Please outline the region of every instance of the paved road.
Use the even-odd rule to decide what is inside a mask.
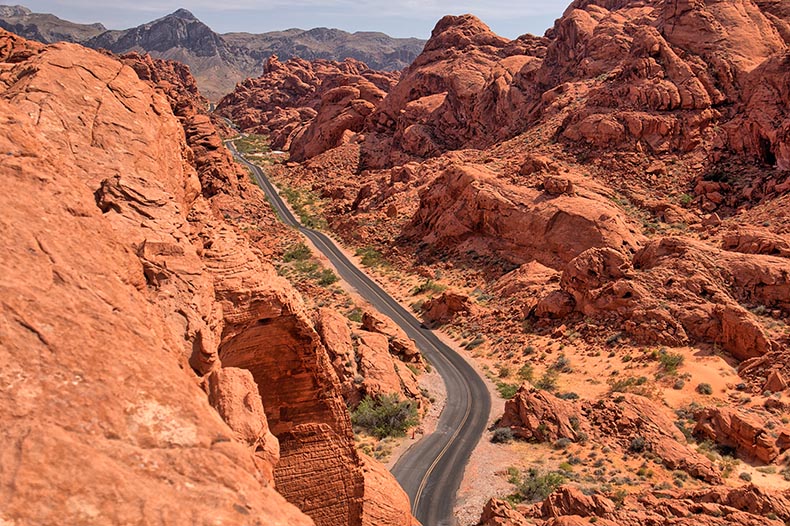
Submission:
[[[413,514],[425,526],[450,526],[454,524],[452,512],[468,459],[484,431],[490,411],[491,403],[488,390],[479,375],[464,359],[446,345],[346,257],[329,237],[323,233],[301,226],[260,168],[250,163],[240,155],[231,142],[225,143],[240,162],[249,167],[257,183],[264,191],[279,217],[285,224],[295,227],[304,235],[326,256],[342,278],[378,310],[388,316],[402,328],[443,378],[447,391],[447,403],[440,416],[436,432],[423,438],[404,454],[392,469],[393,474],[411,499]]]

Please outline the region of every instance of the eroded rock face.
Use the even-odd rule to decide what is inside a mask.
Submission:
[[[194,111],[188,75],[179,81],[177,65],[128,56],[135,70],[113,58],[72,45],[36,46],[4,33],[0,35],[0,103],[6,124],[0,133],[10,201],[3,208],[4,235],[2,293],[5,384],[2,391],[4,456],[14,465],[14,481],[1,517],[5,521],[127,524],[142,521],[183,523],[183,517],[208,516],[232,524],[312,525],[314,521],[280,496],[300,505],[319,524],[361,524],[365,513],[392,519],[392,524],[408,524],[409,510],[394,480],[385,472],[367,476],[353,445],[348,417],[332,367],[296,291],[253,251],[248,242],[213,207],[213,199],[226,199],[243,190],[210,122]],[[366,492],[382,494],[376,502],[364,503]]]
[[[460,253],[472,250],[480,252],[495,252],[516,263],[524,263],[534,260],[546,266],[559,269],[572,259],[591,247],[607,247],[628,253],[636,250],[641,241],[616,208],[594,192],[583,192],[580,187],[574,195],[548,197],[542,192],[508,183],[483,166],[451,165],[420,195],[420,207],[412,220],[411,235],[419,237],[423,242],[443,246],[451,246]]]
[[[776,346],[754,316],[741,306],[740,302],[761,304],[787,312],[786,294],[790,293],[790,268],[784,258],[720,251],[701,243],[680,238],[663,238],[652,242],[636,254],[632,261],[611,249],[590,249],[570,262],[563,273],[560,287],[574,297],[576,309],[588,315],[613,314],[626,320],[625,327],[637,340],[647,343],[681,344],[691,339],[719,343],[740,361],[770,353]]]
[[[215,316],[211,278],[203,272],[186,214],[201,199],[199,181],[183,154],[187,148],[181,128],[166,99],[139,80],[133,70],[111,58],[68,44],[39,48],[2,33],[1,102],[4,124],[1,135],[7,193],[3,194],[2,304],[3,416],[3,456],[12,466],[13,484],[2,510],[2,520],[23,523],[96,522],[115,524],[165,520],[179,525],[185,516],[206,515],[225,522],[309,525],[313,522],[268,487],[255,457],[208,403],[187,363],[195,345],[210,355]],[[118,180],[113,206],[101,211],[94,194],[108,178]],[[153,277],[157,259],[171,263]]]
[[[310,61],[294,58],[282,63],[273,55],[267,59],[263,73],[259,78],[248,79],[237,85],[236,89],[221,100],[217,108],[218,113],[230,117],[242,130],[271,136],[273,149],[293,149],[297,158],[312,156],[342,144],[346,131],[359,132],[366,117],[399,77],[398,73],[373,71],[360,61],[348,59],[342,62],[323,60]],[[292,145],[296,136],[300,138]],[[316,118],[320,109],[322,115]]]
[[[696,415],[697,424],[694,429],[694,435],[711,440],[720,445],[734,449],[740,456],[748,460],[755,460],[765,464],[773,462],[790,444],[781,443],[777,440],[781,433],[774,434],[769,428],[769,421],[771,428],[776,427],[777,423],[764,415],[749,413],[735,409],[724,407],[719,408],[706,408]]]
[[[562,438],[576,442],[591,440],[603,441],[628,451],[635,439],[641,439],[644,449],[651,451],[671,469],[681,469],[693,476],[711,483],[722,483],[717,469],[710,460],[689,448],[685,443],[685,438],[675,426],[669,413],[645,397],[625,393],[615,398],[607,398],[594,402],[577,403],[563,400],[549,393],[524,384],[512,399],[506,401],[505,410],[499,425],[510,428],[516,437],[535,442],[552,442]]]

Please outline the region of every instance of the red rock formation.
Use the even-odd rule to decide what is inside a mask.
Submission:
[[[293,138],[304,135],[294,147],[298,157],[311,156],[340,144],[345,130],[360,131],[365,118],[372,110],[373,105],[381,99],[398,77],[397,73],[372,71],[363,63],[353,59],[337,62],[325,60],[308,61],[295,58],[282,63],[273,55],[265,63],[263,75],[256,79],[248,79],[237,85],[234,92],[224,97],[217,106],[217,112],[231,118],[245,131],[270,135],[274,149],[291,148]],[[311,126],[320,108],[322,116]]]
[[[685,526],[780,526],[788,515],[788,492],[767,492],[750,485],[739,488],[730,488],[723,486],[701,491],[669,491],[637,494],[626,498],[619,506],[615,506],[612,500],[601,494],[585,495],[574,487],[562,486],[536,507],[520,507],[518,511],[506,503],[492,499],[486,506],[478,526],[520,526],[533,523],[544,526],[585,526],[593,524],[608,526],[642,526],[648,524],[658,526],[680,525]]]
[[[468,296],[452,292],[444,292],[439,297],[430,299],[425,302],[421,308],[423,319],[429,322],[438,323],[449,321],[454,316],[459,313],[471,314],[476,309]]]
[[[644,442],[644,447],[661,459],[668,468],[685,470],[693,476],[711,483],[721,483],[721,477],[712,462],[685,445],[685,438],[675,426],[669,414],[647,398],[630,394],[619,395],[617,399],[608,398],[581,404],[560,399],[552,394],[523,385],[512,399],[506,402],[504,413],[498,425],[509,427],[517,437],[538,442],[555,441],[562,438],[578,442],[590,440],[607,442],[628,451],[634,439],[638,437]]]
[[[190,207],[199,206],[200,184],[183,154],[187,148],[180,125],[165,101],[118,61],[74,45],[58,44],[28,55],[31,46],[22,42],[22,51],[3,54],[18,61],[2,63],[2,142],[6,191],[3,195],[2,285],[4,386],[2,390],[4,457],[13,469],[3,471],[3,486],[9,488],[3,507],[3,520],[19,523],[128,523],[164,520],[177,523],[185,516],[209,515],[223,522],[259,521],[269,524],[309,524],[313,523],[265,484],[259,460],[212,409],[186,362],[193,349],[210,344],[213,297],[210,277],[204,273],[185,216]],[[94,192],[114,175],[120,192],[105,213],[98,207]],[[171,263],[154,277],[137,254],[145,244],[150,270],[156,257]],[[0,46],[7,51],[21,41],[3,33]],[[206,337],[199,339],[187,320],[202,321]],[[238,414],[235,402],[226,398],[226,414]]]
[[[609,247],[627,252],[635,251],[641,241],[614,206],[595,193],[577,188],[576,196],[564,195],[548,198],[542,192],[508,183],[483,166],[451,165],[420,195],[420,207],[412,221],[410,234],[431,245],[450,246],[460,253],[472,250],[497,253],[511,261],[521,263],[535,260],[546,266],[559,269],[572,259],[591,247]]]
[[[526,384],[521,386],[514,397],[506,402],[504,413],[498,426],[511,428],[515,436],[526,440],[540,442],[553,442],[561,438],[577,441],[590,432],[589,426],[585,419],[581,418],[581,404],[563,400],[546,391],[535,389]]]
[[[719,343],[740,360],[763,355],[775,346],[753,315],[738,304],[743,301],[766,305],[788,312],[788,305],[784,298],[790,297],[790,268],[782,258],[726,252],[711,248],[706,245],[679,238],[665,238],[652,242],[634,256],[633,263],[612,249],[591,249],[570,262],[563,273],[561,287],[574,297],[577,310],[588,315],[606,313],[615,314],[627,320],[625,327],[638,341],[680,344],[691,338]]]
[[[0,46],[6,60],[0,68],[0,102],[7,125],[0,132],[10,200],[3,208],[3,311],[3,351],[11,381],[3,390],[3,436],[13,468],[13,489],[4,503],[3,520],[42,523],[181,521],[184,516],[206,515],[227,523],[312,524],[312,520],[282,498],[271,484],[323,524],[364,524],[366,516],[385,517],[393,524],[411,524],[407,500],[390,475],[365,467],[354,449],[348,415],[340,397],[337,379],[298,295],[211,206],[242,188],[234,184],[235,170],[209,121],[191,111],[188,75],[169,86],[154,74],[182,71],[176,66],[140,58],[126,58],[139,67],[135,70],[110,57],[64,43],[39,49],[2,32]],[[200,391],[195,373],[202,377],[208,396]],[[172,107],[188,109],[175,117]]]
[[[544,518],[557,517],[568,515],[572,515],[584,517],[593,516],[605,516],[615,511],[616,507],[613,501],[599,494],[586,495],[578,489],[571,486],[562,486],[546,498],[541,505],[541,513]]]
[[[748,460],[754,460],[767,464],[773,462],[789,445],[781,444],[781,448],[777,441],[778,435],[774,436],[768,426],[775,427],[778,423],[761,415],[724,407],[718,408],[706,408],[695,416],[697,423],[694,429],[695,435],[733,449],[742,457]]]
[[[485,506],[480,520],[477,526],[525,526],[529,524],[526,518],[515,510],[508,502],[497,499],[490,499]]]

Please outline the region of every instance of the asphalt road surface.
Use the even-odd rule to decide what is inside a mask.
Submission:
[[[329,260],[340,276],[374,307],[397,323],[416,344],[419,350],[436,369],[446,384],[447,402],[440,416],[436,431],[423,438],[402,455],[391,471],[411,499],[413,515],[425,526],[451,526],[455,524],[452,512],[468,459],[481,437],[487,422],[491,405],[490,395],[480,376],[464,359],[451,349],[345,256],[333,241],[324,233],[302,226],[283,201],[276,189],[259,168],[242,157],[231,142],[226,142],[228,147],[239,161],[250,169],[256,182],[264,191],[282,222],[296,228],[314,244]]]

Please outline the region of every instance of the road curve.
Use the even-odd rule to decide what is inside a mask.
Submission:
[[[342,278],[379,311],[389,317],[401,327],[435,368],[446,384],[447,402],[440,416],[436,431],[423,438],[402,455],[391,471],[411,499],[413,515],[425,526],[450,526],[454,524],[453,509],[466,465],[485,428],[490,413],[491,403],[489,392],[477,372],[459,355],[450,348],[346,257],[332,240],[324,233],[302,226],[286,205],[272,184],[259,167],[247,161],[229,140],[226,145],[240,162],[250,169],[255,180],[265,193],[282,222],[299,230],[326,256]]]

